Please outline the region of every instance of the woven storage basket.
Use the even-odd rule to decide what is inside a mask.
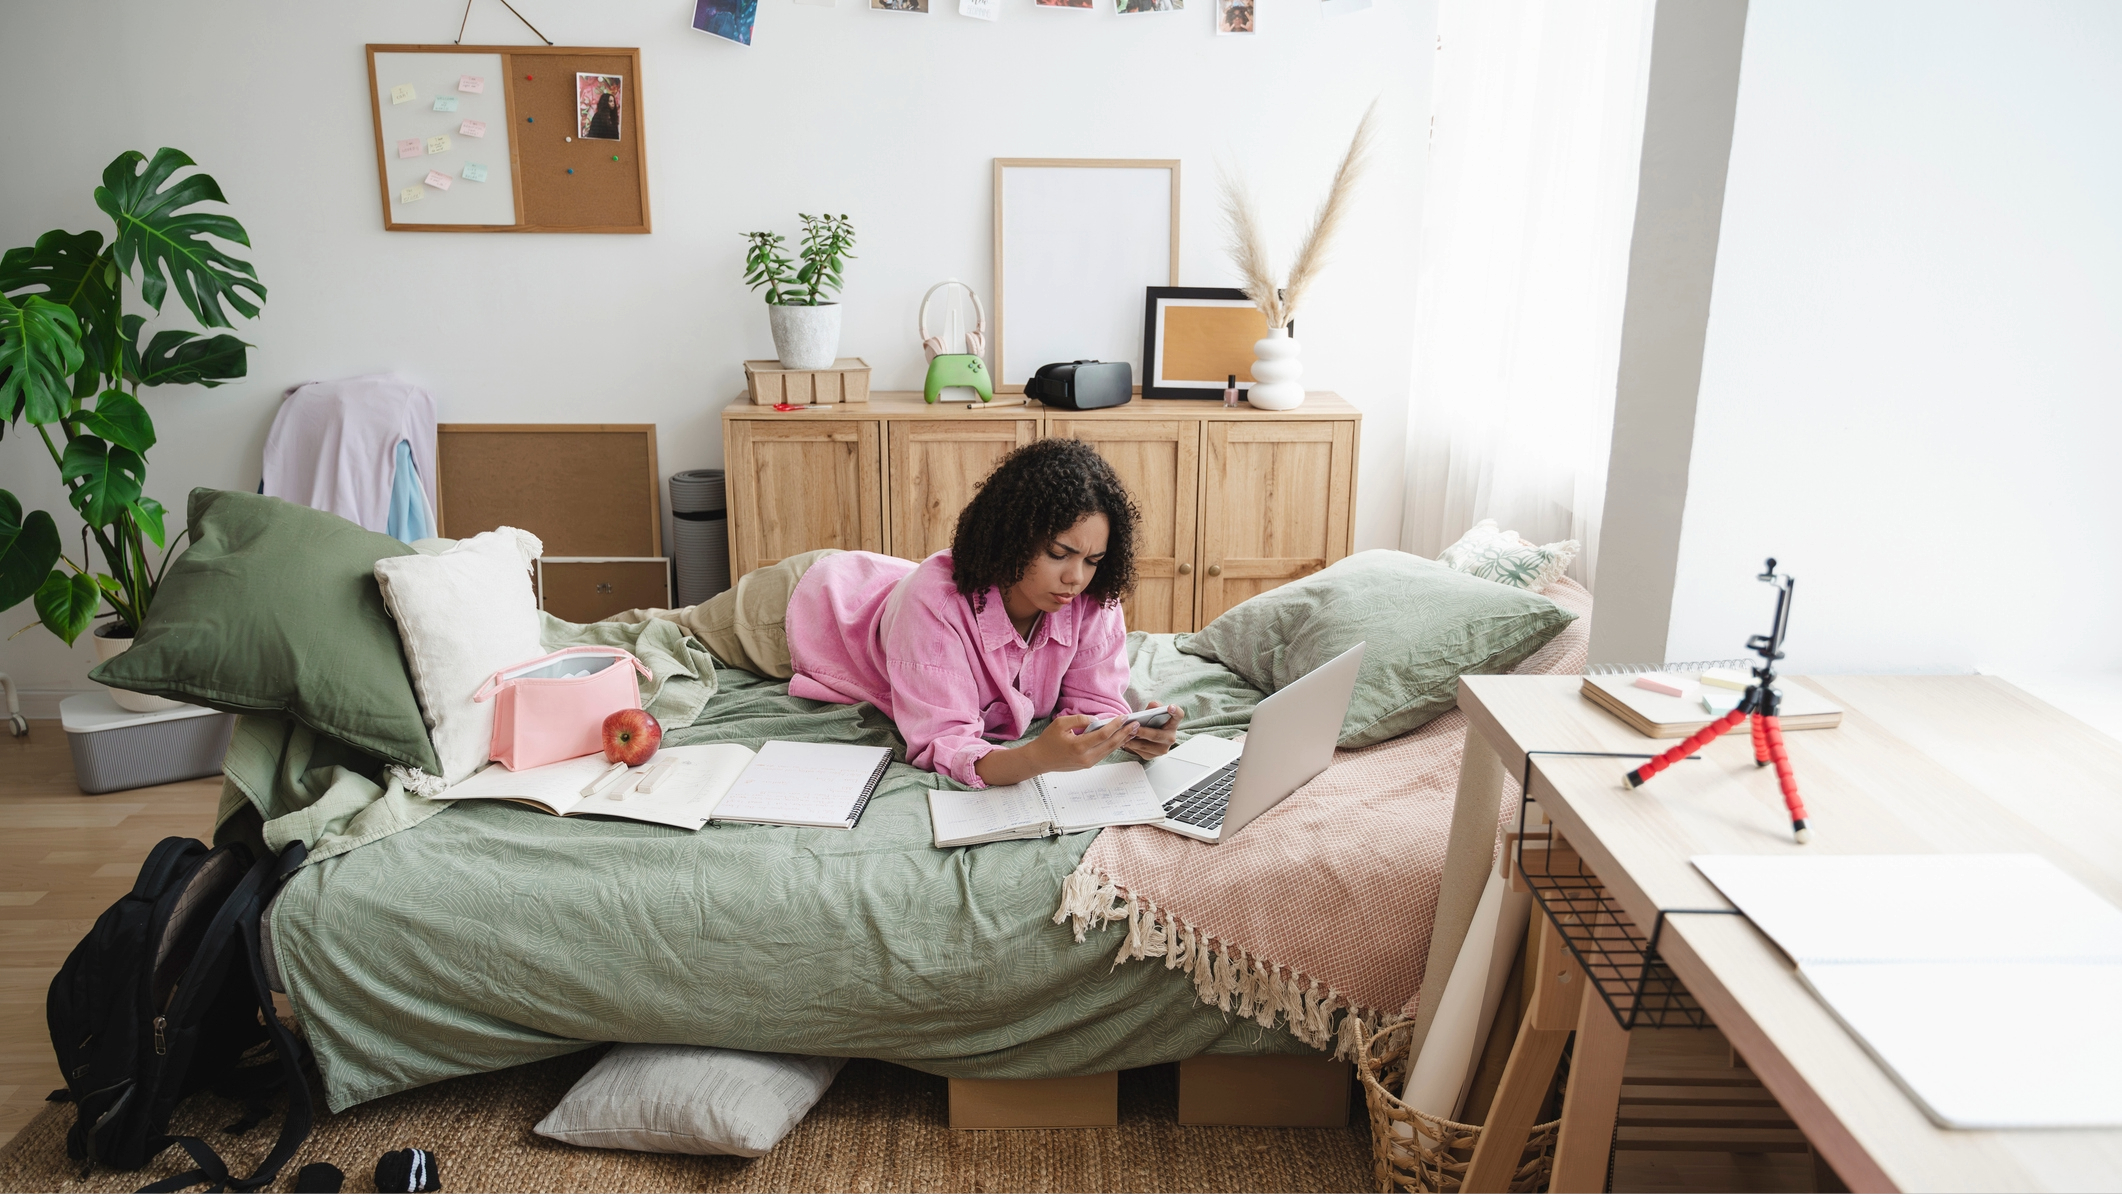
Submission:
[[[1409,1107],[1394,1092],[1404,1086],[1409,1066],[1408,1050],[1413,1021],[1403,1021],[1383,1028],[1366,1039],[1357,1059],[1370,1119],[1377,1189],[1382,1194],[1417,1192],[1424,1194],[1456,1194],[1483,1128],[1434,1117]],[[1526,1192],[1546,1190],[1552,1172],[1553,1152],[1559,1121],[1551,1121],[1532,1128],[1521,1161],[1509,1184],[1510,1191]]]

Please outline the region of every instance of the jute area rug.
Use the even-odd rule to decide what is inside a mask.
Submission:
[[[575,1148],[536,1136],[531,1129],[602,1052],[593,1050],[504,1072],[463,1078],[381,1099],[321,1120],[272,1188],[289,1191],[301,1165],[324,1160],[346,1171],[346,1191],[371,1191],[375,1162],[386,1151],[415,1145],[436,1153],[443,1191],[1103,1191],[1354,1191],[1371,1187],[1368,1129],[1184,1128],[1176,1123],[1176,1066],[1122,1072],[1119,1087],[1119,1126],[1110,1129],[962,1132],[948,1128],[945,1080],[881,1062],[852,1061],[812,1113],[769,1154],[755,1160],[646,1154]],[[125,1173],[100,1170],[83,1182],[63,1149],[72,1107],[53,1104],[0,1151],[0,1190],[128,1191],[191,1166],[174,1147],[146,1169]],[[279,1128],[277,1116],[239,1138],[218,1131],[241,1113],[238,1105],[201,1094],[180,1107],[172,1132],[203,1136],[240,1172],[248,1172],[269,1148]]]

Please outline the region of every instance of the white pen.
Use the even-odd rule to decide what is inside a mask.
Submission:
[[[581,790],[580,796],[587,798],[595,795],[612,781],[616,776],[624,774],[627,770],[627,765],[622,762],[613,762],[589,784]]]
[[[633,789],[644,794],[651,793],[656,785],[676,767],[678,760],[667,757],[656,763],[644,773]]]

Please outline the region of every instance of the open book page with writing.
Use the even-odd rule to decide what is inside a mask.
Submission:
[[[599,792],[597,796],[581,799],[567,815],[608,815],[698,830],[705,824],[724,795],[753,760],[753,752],[741,745],[725,743],[662,748],[647,765]],[[645,775],[666,759],[670,767],[658,776],[652,792],[640,792],[637,785]]]
[[[1102,826],[1148,823],[1164,819],[1163,805],[1139,762],[1125,762],[1066,772],[1051,772],[1037,778],[1045,792],[1056,832],[1069,833]]]
[[[1045,836],[1051,827],[1045,801],[1035,781],[971,791],[930,790],[929,795],[934,843],[939,848],[988,842]]]

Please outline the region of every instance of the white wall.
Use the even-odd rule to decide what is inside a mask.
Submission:
[[[2112,630],[2122,575],[2122,158],[2122,7],[2103,0],[2050,4],[1920,0],[1772,0],[1751,7],[1666,658],[1729,658],[1767,625],[1769,592],[1750,578],[1774,554],[1800,579],[1790,638],[1791,667],[1819,671],[2099,670],[2122,667],[2122,638]]]
[[[218,179],[250,233],[269,300],[263,318],[235,329],[254,344],[249,380],[215,390],[161,391],[150,402],[162,440],[150,457],[149,492],[177,511],[192,486],[254,487],[264,432],[285,388],[304,381],[396,368],[431,390],[444,421],[656,421],[665,472],[721,464],[719,409],[743,387],[740,360],[772,356],[764,310],[740,284],[741,230],[795,230],[797,210],[851,212],[861,240],[849,277],[843,352],[868,358],[883,388],[917,388],[923,367],[913,330],[920,294],[940,278],[990,276],[990,160],[997,156],[1180,158],[1183,162],[1182,285],[1230,285],[1214,209],[1218,157],[1245,168],[1288,255],[1367,101],[1384,96],[1385,145],[1333,266],[1303,314],[1308,386],[1338,390],[1365,411],[1356,546],[1388,546],[1398,539],[1414,247],[1435,14],[1431,0],[1395,0],[1344,18],[1322,19],[1317,0],[1262,0],[1256,37],[1215,37],[1211,0],[1196,0],[1182,13],[1132,16],[1035,9],[1030,0],[1006,0],[994,25],[959,17],[948,0],[927,16],[872,12],[859,0],[827,8],[764,0],[751,49],[689,31],[686,0],[517,1],[557,43],[642,47],[654,234],[643,237],[383,233],[363,44],[450,42],[462,7],[426,0],[293,5],[255,0],[0,0],[0,73],[12,95],[44,97],[0,128],[0,245],[26,244],[48,228],[108,228],[90,197],[104,164],[125,148],[182,147]],[[86,687],[87,641],[69,652],[40,629],[0,643],[0,667],[31,691]],[[35,437],[0,440],[0,482],[32,506],[65,511],[53,470]],[[467,43],[529,41],[501,4],[475,3]]]

